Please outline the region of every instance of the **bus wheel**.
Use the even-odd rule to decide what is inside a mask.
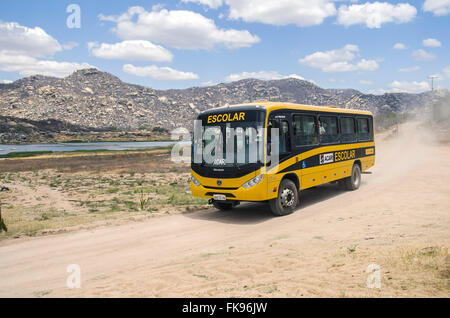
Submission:
[[[351,176],[345,179],[344,180],[345,189],[351,191],[357,190],[360,186],[361,182],[361,169],[359,165],[358,164],[354,164],[352,169],[352,173]]]
[[[232,210],[234,206],[233,205],[232,203],[226,203],[215,201],[214,203],[213,201],[213,206],[217,209],[222,210],[220,211],[225,211]]]
[[[298,192],[296,185],[292,181],[288,179],[284,179],[281,183],[279,189],[278,197],[269,201],[270,211],[276,216],[284,216],[293,213],[299,201]]]

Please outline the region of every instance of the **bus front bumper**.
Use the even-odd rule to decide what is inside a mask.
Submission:
[[[226,198],[226,200],[235,201],[249,201],[253,202],[264,201],[269,200],[268,191],[267,177],[265,176],[263,180],[254,186],[247,189],[241,186],[243,184],[232,186],[225,187],[215,186],[209,186],[201,184],[197,187],[191,180],[191,192],[193,196],[205,198],[214,199],[214,195],[224,195]],[[208,181],[215,180],[216,183],[218,179],[212,179]]]

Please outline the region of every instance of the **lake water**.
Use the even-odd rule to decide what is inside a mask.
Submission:
[[[0,144],[0,155],[4,155],[13,152],[49,151],[57,152],[66,151],[89,150],[97,150],[101,149],[112,150],[130,150],[149,149],[169,146],[175,144],[175,142],[156,141],[154,142],[115,142],[83,143],[69,143],[47,144],[32,144],[10,145],[4,145]]]

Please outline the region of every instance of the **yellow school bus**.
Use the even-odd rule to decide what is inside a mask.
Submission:
[[[361,174],[375,164],[375,148],[373,114],[367,111],[344,109],[332,106],[315,106],[263,101],[212,109],[200,113],[194,125],[194,137],[192,149],[191,180],[192,196],[209,198],[210,203],[220,210],[230,210],[243,201],[256,202],[268,202],[273,215],[281,216],[292,213],[300,203],[300,191],[329,182],[336,182],[349,191],[359,189],[361,182]],[[207,159],[207,150],[212,141],[215,147]],[[228,159],[222,158],[224,152]]]

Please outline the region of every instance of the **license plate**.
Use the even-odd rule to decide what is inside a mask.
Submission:
[[[215,194],[214,196],[213,194],[213,199],[216,201],[226,201],[226,196],[224,195]]]

